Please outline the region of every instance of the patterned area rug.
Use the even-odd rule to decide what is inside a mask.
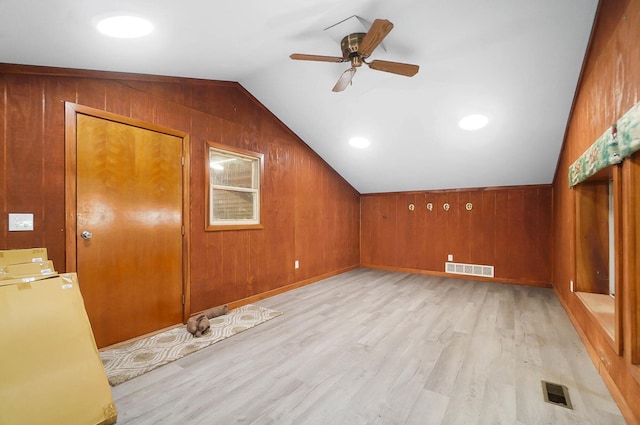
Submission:
[[[181,326],[162,333],[109,350],[103,351],[99,353],[104,366],[110,385],[115,386],[170,362],[174,361],[208,346],[258,325],[282,314],[283,313],[254,305],[246,305],[230,311],[225,315],[210,319],[211,331],[202,337],[196,338],[187,331],[185,326]]]

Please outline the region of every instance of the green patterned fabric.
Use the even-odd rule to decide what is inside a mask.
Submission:
[[[608,129],[605,133],[582,154],[569,168],[569,186],[572,187],[597,173],[599,171],[611,165],[620,163],[622,159],[619,153],[618,138],[614,136],[612,129]]]
[[[628,111],[623,117],[618,120],[617,125],[619,149],[621,159],[628,157],[640,149],[640,103],[638,103]]]
[[[572,187],[590,177],[608,166],[622,162],[623,159],[632,155],[636,152],[640,150],[640,101],[620,118],[617,123],[613,128],[609,129],[576,160],[569,168],[569,186]]]

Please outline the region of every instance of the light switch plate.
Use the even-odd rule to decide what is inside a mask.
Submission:
[[[30,213],[9,213],[8,224],[9,222],[9,231],[34,231],[34,215]]]

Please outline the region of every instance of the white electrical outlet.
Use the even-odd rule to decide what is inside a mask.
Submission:
[[[295,269],[298,269],[299,267],[299,261],[297,260],[295,260]]]
[[[574,284],[573,280],[570,280],[570,291],[573,292],[574,292]]]
[[[453,256],[452,254],[448,254],[447,259],[449,262],[453,261]]]

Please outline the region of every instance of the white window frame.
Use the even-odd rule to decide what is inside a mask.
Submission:
[[[253,229],[258,229],[263,228],[261,221],[261,185],[263,178],[263,155],[259,153],[249,151],[218,144],[211,142],[206,142],[206,159],[205,163],[206,173],[206,229],[211,231],[224,230]],[[226,156],[234,157],[240,160],[250,161],[252,165],[252,187],[250,188],[228,185],[211,183],[211,171],[210,156],[212,152],[216,152]],[[236,192],[253,193],[253,217],[249,219],[214,219],[214,192],[216,189]]]

